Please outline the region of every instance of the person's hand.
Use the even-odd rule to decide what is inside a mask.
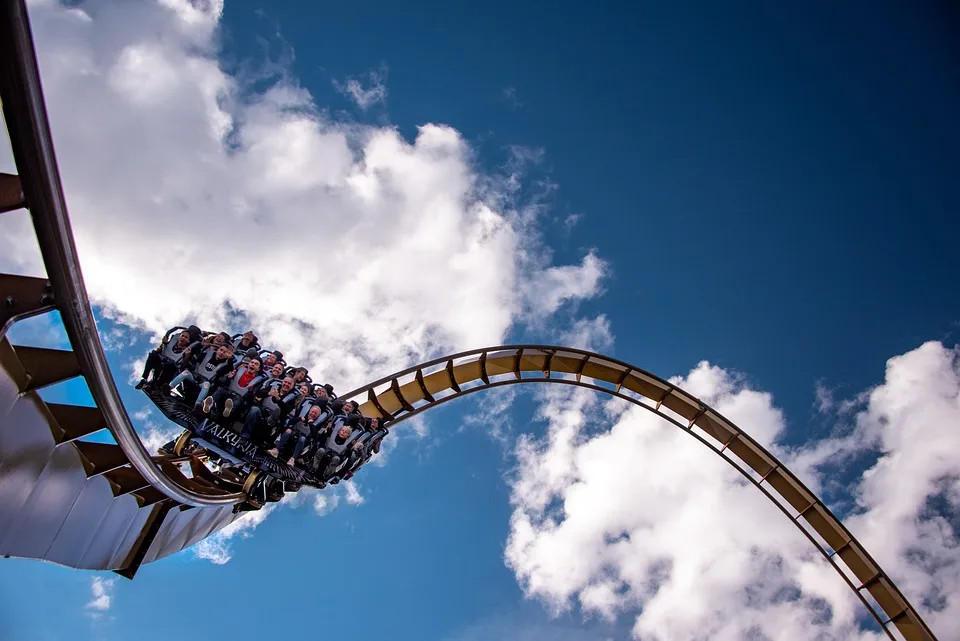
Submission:
[[[231,371],[227,376],[229,379],[233,379],[235,376],[237,370],[235,369]]]
[[[191,352],[191,348],[187,347],[189,348],[184,349],[183,353],[183,357],[186,358],[187,358],[190,356]]]

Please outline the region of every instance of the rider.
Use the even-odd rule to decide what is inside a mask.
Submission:
[[[226,375],[226,382],[215,390],[213,394],[214,404],[219,408],[223,408],[222,414],[223,418],[228,418],[236,407],[241,413],[261,384],[267,379],[260,371],[261,363],[259,357],[254,357],[239,366]]]
[[[330,477],[339,469],[345,458],[349,456],[349,450],[353,441],[359,436],[358,430],[353,429],[359,421],[359,415],[353,414],[345,416],[339,427],[335,418],[334,423],[335,427],[331,429],[324,443],[318,450],[314,458],[315,470],[324,480]]]
[[[355,472],[375,454],[380,452],[380,441],[388,434],[388,430],[383,426],[383,419],[372,417],[363,421],[364,431],[356,440],[353,447],[347,464],[344,468],[343,479],[350,479]]]
[[[184,390],[184,398],[188,398],[196,391],[198,396],[194,402],[195,409],[199,407],[203,402],[203,412],[208,413],[213,401],[206,403],[206,399],[212,385],[233,368],[233,347],[227,343],[218,347],[210,346],[198,357],[192,370],[187,366],[170,383],[171,390],[182,382]]]
[[[254,394],[253,404],[248,411],[241,435],[245,438],[257,441],[266,440],[264,436],[269,436],[275,426],[282,423],[292,408],[298,396],[294,388],[294,383],[292,377],[285,377],[282,381],[264,382]],[[261,424],[265,425],[269,431],[265,435],[261,431]]]
[[[233,344],[236,351],[240,353],[244,353],[251,349],[259,349],[258,337],[251,329],[240,336],[233,340]]]
[[[191,340],[190,333],[185,330],[178,333],[175,338],[169,333],[159,348],[153,350],[148,354],[141,378],[135,389],[142,389],[148,382],[148,378],[152,372],[152,383],[161,385],[173,378],[177,367],[184,358],[189,358],[191,353],[199,344]]]
[[[292,466],[304,450],[309,442],[319,432],[319,428],[330,416],[323,412],[319,406],[312,406],[304,417],[300,418],[292,416],[288,419],[287,426],[275,447],[268,451],[269,454],[276,457],[288,451],[287,446],[291,439],[296,438],[293,450],[288,460],[288,464]]]

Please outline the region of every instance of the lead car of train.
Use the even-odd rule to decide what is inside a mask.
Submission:
[[[244,491],[248,502],[237,506],[237,510],[257,509],[305,486],[322,488],[352,477],[357,470],[379,452],[381,441],[390,431],[379,418],[362,416],[357,403],[336,398],[331,385],[315,385],[305,368],[287,365],[280,352],[263,349],[253,331],[242,334],[211,333],[194,326],[170,328],[157,348],[149,353],[137,389],[141,389],[164,416],[184,429],[180,436],[160,448],[159,455],[176,462],[190,461],[193,475],[228,491]]]

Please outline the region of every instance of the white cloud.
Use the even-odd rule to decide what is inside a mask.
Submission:
[[[341,93],[348,98],[362,110],[365,110],[376,104],[385,104],[388,92],[385,82],[387,73],[385,66],[378,71],[368,71],[365,79],[349,78],[343,83],[333,80],[334,87]]]
[[[478,426],[491,438],[504,448],[513,445],[512,435],[514,427],[511,411],[519,395],[519,391],[516,387],[509,386],[496,388],[483,392],[481,397],[474,397],[474,409],[461,418],[461,431],[470,426]]]
[[[682,433],[639,408],[613,410],[614,424],[610,431],[594,429],[606,408],[584,391],[560,389],[544,391],[539,411],[550,427],[543,439],[521,438],[512,493],[514,509],[505,557],[528,596],[538,598],[555,612],[573,609],[609,619],[624,615],[634,618],[634,637],[647,640],[664,639],[816,638],[829,639],[875,638],[859,627],[864,611],[852,593],[775,507],[722,461]],[[865,408],[832,438],[793,452],[775,445],[786,426],[770,395],[747,388],[742,378],[703,362],[677,383],[710,404],[822,485],[829,465],[873,453],[876,460],[849,491],[860,504],[847,523],[945,639],[958,639],[950,622],[960,619],[960,540],[955,529],[960,505],[960,431],[960,371],[957,352],[932,342],[889,362],[885,383],[871,392]]]
[[[364,503],[364,498],[360,493],[358,488],[353,480],[344,482],[345,492],[345,499],[348,504],[356,506],[360,505]]]
[[[313,503],[313,509],[318,516],[324,516],[335,510],[339,503],[339,495],[329,492],[320,492],[315,495]]]
[[[86,605],[86,609],[94,611],[94,614],[101,614],[111,609],[112,599],[112,591],[115,583],[115,579],[96,576],[91,579],[91,599]]]
[[[560,344],[571,347],[597,352],[604,352],[613,346],[614,338],[609,320],[604,314],[591,319],[586,318],[575,320],[571,327],[560,334]]]
[[[250,93],[243,82],[223,70],[216,55],[220,4],[165,0],[159,3],[103,2],[89,15],[51,3],[34,4],[32,16],[50,115],[78,249],[90,295],[113,318],[156,334],[186,318],[212,328],[227,323],[228,309],[239,309],[267,342],[341,389],[443,352],[499,342],[520,323],[540,324],[563,306],[599,294],[607,264],[593,251],[574,264],[554,264],[540,233],[542,204],[519,201],[515,185],[524,163],[537,163],[537,154],[515,154],[504,175],[479,172],[474,151],[455,129],[426,122],[413,140],[405,140],[396,129],[338,121],[328,116],[289,73],[280,74],[260,93]],[[23,251],[24,239],[33,236],[25,216],[7,215],[0,222],[0,268],[43,273],[37,250]],[[0,142],[0,166],[13,166],[4,144]]]
[[[213,329],[234,321],[233,330],[257,327],[264,343],[285,351],[288,360],[309,366],[315,379],[333,382],[340,391],[440,353],[500,342],[517,325],[542,322],[561,307],[598,294],[606,263],[592,252],[573,265],[556,264],[541,239],[543,204],[519,199],[526,166],[538,164],[544,154],[516,148],[500,173],[479,171],[476,154],[457,130],[440,123],[424,123],[413,140],[404,139],[396,129],[333,119],[287,69],[265,62],[266,74],[231,75],[218,60],[222,1],[159,0],[139,3],[109,1],[72,9],[51,1],[31,3],[31,16],[52,127],[77,245],[90,297],[110,320],[158,336],[171,326],[188,320]],[[0,218],[0,269],[21,273],[44,273],[27,214],[15,211]],[[248,516],[195,548],[198,556],[222,563],[230,558],[229,541],[239,532],[251,532],[270,510]],[[343,83],[343,90],[363,109],[386,99],[385,69]],[[143,430],[146,445],[153,450],[178,432],[148,421]],[[340,500],[340,493],[316,497],[315,510],[328,513]],[[0,171],[14,169],[5,137],[0,144]],[[108,348],[124,348],[130,339],[121,332],[104,336]],[[421,438],[428,430],[422,418],[408,423]],[[133,360],[130,382],[137,381],[143,360]],[[375,462],[381,466],[394,437]],[[250,91],[249,77],[257,77],[257,91]]]
[[[159,448],[176,438],[184,429],[169,422],[157,422],[150,420],[145,420],[142,427],[137,425],[140,438],[148,452],[152,455],[156,454]],[[135,415],[134,418],[141,422]]]
[[[563,218],[562,225],[564,232],[568,234],[571,233],[576,226],[582,219],[582,214],[578,213],[572,213]]]
[[[230,561],[233,553],[231,542],[236,536],[242,539],[251,537],[255,529],[266,520],[269,514],[283,502],[268,504],[259,510],[247,512],[242,516],[214,534],[202,540],[191,548],[196,558],[209,561],[220,566]]]
[[[192,549],[196,558],[209,561],[216,565],[222,565],[228,563],[232,557],[232,549],[228,543],[222,538],[217,533],[198,542]]]
[[[817,381],[815,387],[816,406],[819,412],[825,414],[833,410],[835,403],[833,396],[833,391],[821,381]]]

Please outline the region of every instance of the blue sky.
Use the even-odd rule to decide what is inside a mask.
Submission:
[[[405,353],[377,345],[356,364],[326,363],[323,353],[340,354],[325,345],[300,345],[325,335],[330,341],[360,340],[337,329],[298,334],[298,322],[326,322],[307,313],[267,316],[240,290],[225,293],[253,318],[263,319],[279,348],[317,360],[346,380],[374,379],[410,363],[412,355],[479,346],[477,340],[561,343],[590,326],[586,341],[659,375],[682,377],[721,405],[746,390],[760,390],[783,413],[782,431],[769,439],[788,451],[828,442],[851,459],[818,461],[821,488],[842,514],[885,514],[859,475],[897,449],[887,431],[858,451],[850,443],[883,411],[877,398],[841,405],[874,385],[896,390],[886,361],[935,340],[946,353],[957,343],[960,303],[953,294],[960,264],[955,247],[960,218],[957,17],[936,6],[816,3],[798,9],[751,2],[723,8],[706,2],[585,7],[581,3],[227,3],[216,30],[182,27],[176,38],[163,10],[129,10],[129,16],[109,2],[78,3],[100,30],[121,40],[161,39],[184,56],[199,55],[235,81],[233,132],[264,125],[258,112],[241,110],[271,87],[300,88],[311,95],[320,121],[377,132],[396,126],[403,139],[412,143],[424,123],[444,124],[460,133],[466,150],[461,169],[494,182],[492,189],[519,213],[536,212],[536,224],[503,217],[531,239],[514,252],[518,273],[499,281],[526,297],[504,318],[460,334],[441,323]],[[587,591],[561,586],[564,567],[550,574],[512,543],[522,515],[541,515],[519,480],[542,481],[535,463],[516,449],[517,434],[529,431],[546,459],[565,419],[575,415],[591,425],[580,445],[624,418],[581,399],[534,394],[477,396],[432,412],[420,434],[401,433],[384,466],[364,469],[356,496],[339,487],[335,508],[320,516],[310,496],[302,506],[283,506],[252,531],[228,539],[230,562],[216,565],[188,551],[143,568],[133,582],[117,579],[106,587],[108,607],[92,608],[91,575],[28,561],[6,560],[0,574],[0,639],[167,638],[177,620],[177,636],[199,639],[212,631],[193,624],[216,619],[216,635],[351,635],[353,638],[570,640],[645,637],[640,595],[614,607],[597,606]],[[155,190],[163,204],[164,180],[151,181],[145,164],[126,184],[84,193],[83,133],[73,133],[67,99],[74,69],[50,52],[46,91],[87,277],[106,331],[113,332],[109,356],[131,414],[147,405],[128,383],[163,319],[215,318],[222,300],[194,295],[175,299],[161,282],[144,282],[142,301],[104,274],[153,236],[120,233],[134,227]],[[372,244],[350,259],[356,271],[368,255],[394,256],[391,242],[418,222],[404,208],[338,237],[339,226],[318,227],[302,268],[336,275],[330,245],[361,240]],[[34,4],[35,28],[44,64],[44,45],[90,47],[92,67],[110,69],[115,50],[94,41],[53,7]],[[219,195],[203,201],[204,189],[243,192],[250,176],[217,173],[175,139],[166,160],[183,150],[183,161],[207,184],[183,208],[230,230],[231,218],[217,218]],[[301,201],[271,199],[270,191],[248,195],[265,220],[291,218],[265,239],[286,243],[308,212]],[[178,123],[194,102],[150,110],[139,103],[93,103],[134,123]],[[152,150],[110,136],[89,164],[116,165]],[[360,306],[357,320],[400,315],[404,304],[371,287],[370,306]],[[562,288],[551,268],[569,266],[576,272],[559,305],[541,300],[536,289]],[[943,548],[957,547],[958,501],[947,492],[940,516],[952,526]],[[44,320],[18,328],[20,340],[56,342]],[[161,103],[164,90],[146,86],[160,71],[142,67],[136,91]],[[691,373],[705,359],[715,366],[708,385]],[[48,391],[47,398],[83,398],[82,387]],[[117,230],[97,226],[97,207],[115,216]],[[351,296],[367,305],[367,281],[351,282]],[[506,442],[490,437],[491,425],[507,417]],[[26,238],[18,220],[0,229],[8,238]],[[894,552],[880,561],[912,577]],[[587,256],[602,260],[602,277],[590,277]],[[629,491],[656,494],[657,477]],[[371,104],[345,90],[353,78]],[[553,605],[571,598],[572,608],[553,617]],[[237,250],[256,243],[246,230]],[[553,501],[571,496],[551,486]],[[166,244],[141,249],[161,256]],[[955,570],[941,584],[958,584]]]

